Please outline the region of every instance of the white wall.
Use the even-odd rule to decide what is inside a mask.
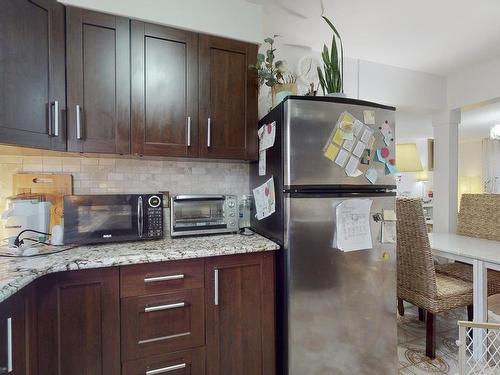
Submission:
[[[396,143],[415,143],[417,147],[423,167],[427,170],[428,160],[428,152],[427,139],[433,138],[432,115],[427,112],[406,110],[396,110]],[[400,173],[401,177],[397,186],[397,190],[399,195],[403,194],[412,196],[421,197],[423,191],[425,195],[429,190],[433,190],[433,172],[429,170],[428,175],[429,180],[425,183],[416,181],[418,173],[414,172],[406,172]]]
[[[478,176],[482,176],[482,167],[483,169],[482,160],[482,139],[473,139],[471,140],[463,140],[459,142],[459,176],[471,177]]]
[[[453,109],[473,104],[491,100],[500,97],[500,57],[475,66],[465,68],[452,74],[447,78],[448,108]]]
[[[404,108],[409,108],[428,111],[439,111],[446,108],[446,78],[435,75],[371,62],[347,57],[344,62],[344,91],[348,97],[361,99]],[[278,58],[287,61],[290,70],[297,73],[297,66],[300,59],[306,55],[313,55],[320,59],[320,52],[301,47],[282,45],[278,37],[276,44]],[[303,94],[307,90],[307,86],[299,85],[299,93]],[[272,30],[267,30],[264,35],[273,35]],[[268,46],[262,45],[261,52],[266,50]],[[321,88],[318,95],[322,95]]]
[[[258,43],[262,42],[262,25],[263,21],[262,6],[242,0],[185,0],[181,1],[163,0],[150,0],[146,1],[126,0],[58,0],[67,5],[71,5],[148,21],[171,26],[250,42]]]

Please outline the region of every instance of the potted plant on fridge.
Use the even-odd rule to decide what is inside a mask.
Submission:
[[[273,38],[269,37],[264,40],[264,42],[270,45],[265,54],[259,53],[257,56],[257,63],[249,66],[249,68],[256,71],[258,75],[259,87],[263,85],[270,87],[272,95],[272,104],[274,108],[285,96],[295,94],[297,93],[296,75],[288,71],[287,63],[283,60],[275,60],[275,55],[274,38],[279,36],[274,34]]]
[[[319,66],[317,69],[319,79],[324,95],[331,96],[345,97],[343,89],[343,71],[344,57],[342,40],[337,30],[331,21],[327,17],[323,16],[322,17],[330,27],[333,32],[331,47],[330,52],[325,43],[322,53],[323,71]],[[340,48],[340,52],[338,47],[338,45]]]

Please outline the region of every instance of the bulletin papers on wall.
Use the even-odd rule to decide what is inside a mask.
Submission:
[[[348,199],[335,206],[336,225],[334,237],[332,246],[342,251],[346,252],[373,248],[370,226],[370,211],[372,203],[372,199]]]
[[[259,145],[259,176],[266,176],[266,150],[271,147],[274,146],[276,134],[276,122],[271,122],[273,123],[266,124],[260,127],[258,131]]]
[[[256,217],[259,221],[269,216],[275,212],[275,195],[274,180],[272,176],[271,178],[264,183],[253,190],[253,194],[255,203],[256,211]]]

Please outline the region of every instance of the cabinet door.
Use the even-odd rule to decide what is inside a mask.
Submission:
[[[75,8],[67,7],[67,79],[68,101],[68,150],[73,152],[130,153],[130,59],[129,55],[130,27],[128,19]]]
[[[256,45],[210,36],[200,35],[199,43],[200,105],[200,153],[202,157],[252,160],[257,158],[257,82],[254,74],[248,67],[256,61],[257,49]]]
[[[65,112],[65,58],[64,35],[64,7],[53,0],[2,0],[0,8],[0,143],[4,143],[49,149],[66,150]]]
[[[248,375],[268,375],[275,374],[275,338],[274,261],[273,254],[269,253],[220,257],[207,260],[206,275],[206,331],[207,375],[229,375],[233,374]]]
[[[119,270],[116,268],[74,271],[51,275],[40,281],[39,288],[37,292],[38,331],[39,375],[111,375],[120,374],[120,323],[119,300]]]
[[[193,157],[198,155],[198,110],[197,35],[193,33],[132,20],[131,47],[132,89],[132,114],[133,152],[142,155],[175,156],[188,156]]]
[[[6,301],[0,303],[0,374],[18,375],[22,375],[26,374],[25,341],[25,332],[24,301],[22,295],[15,295]]]

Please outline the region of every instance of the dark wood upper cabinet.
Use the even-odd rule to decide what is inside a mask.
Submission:
[[[257,45],[212,36],[200,35],[199,40],[199,87],[200,103],[199,107],[200,135],[200,156],[208,158],[220,158],[253,160],[257,158],[257,82],[254,73],[248,69],[249,65],[255,63],[257,54]]]
[[[274,296],[274,255],[270,253],[256,254],[240,255],[212,258],[208,258],[206,264],[206,347],[207,375],[275,375],[275,319]]]
[[[130,152],[130,21],[124,18],[67,6],[67,77],[68,121],[68,151],[79,152],[120,153],[126,154]]]
[[[106,269],[97,269],[78,271],[72,271],[50,275],[39,281],[37,291],[38,341],[38,375],[120,375],[120,319],[119,296],[119,271],[118,267]]]
[[[136,21],[132,21],[131,30],[131,53],[132,117],[133,153],[143,155],[172,156],[185,156],[194,157],[198,156],[198,36],[194,33]]]
[[[53,0],[2,0],[0,8],[0,143],[11,144],[57,150],[66,150],[65,112],[65,77],[64,6]]]

